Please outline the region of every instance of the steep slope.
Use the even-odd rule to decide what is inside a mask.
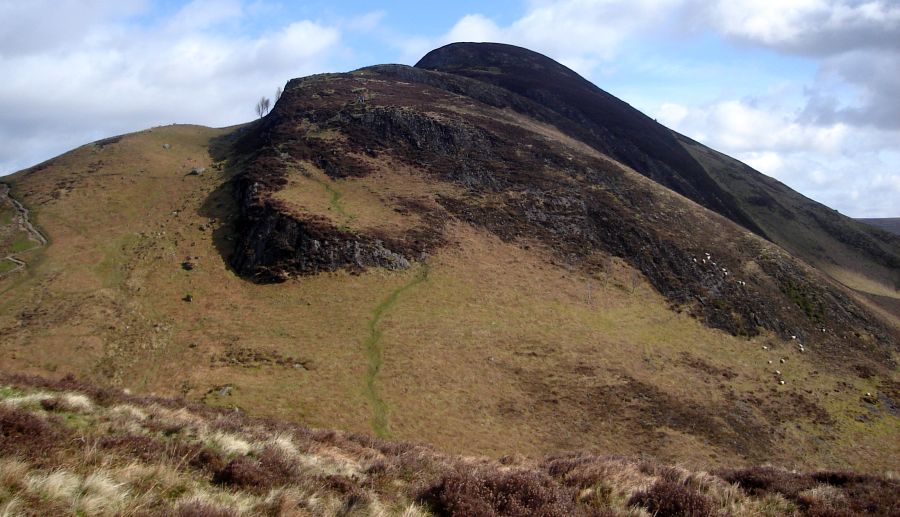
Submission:
[[[845,285],[869,294],[900,300],[900,238],[873,230],[801,195],[739,162],[669,130],[620,100],[610,95],[561,65],[535,52],[508,45],[488,43],[455,43],[430,52],[415,66],[473,78],[502,87],[535,101],[555,114],[542,119],[652,179],[723,215],[786,249],[796,256],[818,267]],[[890,310],[897,306],[893,303],[881,303]]]
[[[847,217],[790,189],[781,183],[760,173],[738,161],[681,135],[676,136],[725,190],[731,193],[744,212],[748,214],[772,241],[825,272],[843,284],[864,293],[875,296],[869,298],[892,311],[895,318],[900,318],[900,311],[895,310],[900,302],[900,237]]]
[[[232,261],[237,271],[264,282],[344,267],[380,266],[400,270],[444,245],[444,226],[451,216],[486,229],[508,242],[535,241],[555,250],[558,260],[596,272],[604,254],[620,257],[642,272],[656,288],[674,304],[693,309],[707,324],[736,334],[755,335],[761,327],[785,336],[820,331],[827,321],[855,332],[839,338],[856,342],[852,348],[878,354],[879,345],[893,344],[889,330],[862,312],[849,298],[788,257],[768,257],[778,251],[736,226],[659,187],[579,141],[562,139],[553,129],[471,98],[454,95],[425,78],[429,73],[387,67],[293,81],[271,115],[236,144],[254,151],[237,181],[236,192],[242,212],[242,237]],[[315,168],[331,178],[376,179],[383,187],[388,169],[416,168],[422,185],[413,199],[391,191],[387,207],[413,214],[394,226],[366,225],[339,211],[326,220],[293,198],[296,182],[315,177]],[[795,317],[778,306],[785,300],[795,302],[803,311]],[[751,261],[760,271],[747,282],[738,277],[750,273],[744,266]],[[854,339],[859,330],[870,334],[870,341]],[[385,80],[399,75],[411,82]],[[706,250],[717,250],[715,260]]]
[[[359,270],[374,266],[401,270],[412,267],[421,279],[446,249],[454,249],[456,228],[446,223],[456,220],[487,231],[517,249],[547,251],[557,264],[589,276],[604,272],[615,257],[642,273],[675,310],[687,310],[709,326],[749,337],[763,331],[814,343],[817,358],[835,367],[892,378],[897,345],[895,332],[833,284],[775,247],[656,184],[549,125],[504,108],[519,105],[540,114],[542,110],[505,89],[432,72],[394,66],[364,69],[355,73],[318,76],[290,82],[273,113],[239,140],[236,148],[253,150],[235,184],[241,211],[241,234],[232,263],[239,272],[264,283],[341,268]],[[326,217],[311,208],[309,192],[328,180],[376,194],[384,206],[375,224],[353,216],[354,209],[337,206]],[[539,381],[532,377],[531,397],[547,391],[571,397],[573,385],[556,386]],[[394,224],[387,224],[391,210],[405,215]],[[714,429],[712,421],[706,439],[723,440]],[[726,424],[736,434],[756,432]],[[414,181],[421,184],[411,191],[400,191]],[[380,408],[383,400],[373,396],[373,407]]]
[[[648,177],[762,235],[762,231],[737,205],[728,193],[720,188],[666,128],[562,65],[538,53],[511,45],[492,43],[454,43],[429,52],[415,67],[461,75],[499,86],[530,99],[558,115],[549,121],[562,130]]]
[[[509,90],[471,78],[401,66],[378,66],[347,74],[328,74],[293,80],[269,116],[240,128],[162,127],[83,147],[11,177],[12,195],[23,202],[50,242],[24,271],[0,280],[0,370],[60,375],[70,373],[141,392],[155,392],[320,426],[433,443],[452,451],[501,455],[515,451],[534,455],[579,448],[609,454],[640,454],[697,465],[772,464],[817,467],[845,465],[869,471],[895,469],[898,456],[897,330],[859,304],[850,293],[769,242],[636,172],[554,125],[554,111]]]

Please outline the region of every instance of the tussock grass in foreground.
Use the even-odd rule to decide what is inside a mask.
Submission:
[[[427,447],[249,418],[239,413],[157,398],[132,396],[67,379],[61,381],[0,375],[0,515],[45,515],[240,516],[244,515],[505,516],[745,516],[808,515],[812,516],[897,515],[900,510],[900,482],[887,478],[843,472],[796,473],[765,467],[707,473],[640,460],[577,454],[558,455],[539,461],[517,456],[494,460],[446,455]]]

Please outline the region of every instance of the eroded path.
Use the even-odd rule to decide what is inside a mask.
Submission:
[[[372,412],[372,428],[376,436],[386,438],[390,436],[388,421],[389,406],[378,394],[376,383],[383,361],[383,348],[381,344],[382,334],[378,327],[381,319],[384,315],[397,301],[400,295],[425,281],[428,275],[428,265],[423,263],[413,279],[393,291],[374,308],[368,324],[369,335],[363,344],[368,360],[368,367],[365,380],[366,397],[369,401]]]
[[[29,218],[29,210],[17,200],[10,196],[10,186],[5,183],[0,183],[0,206],[7,203],[11,205],[15,211],[11,224],[18,226],[21,230],[25,231],[30,242],[32,242],[36,245],[24,249],[14,250],[0,260],[0,262],[10,262],[15,265],[9,270],[0,272],[0,278],[23,270],[26,266],[26,262],[16,256],[46,245],[48,242],[45,236],[38,230],[34,227]]]

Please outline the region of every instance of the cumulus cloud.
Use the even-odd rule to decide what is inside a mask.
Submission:
[[[530,0],[524,14],[509,25],[501,26],[489,18],[477,13],[462,16],[445,34],[428,37],[409,37],[397,44],[405,51],[408,60],[415,60],[431,49],[453,42],[466,41],[478,42],[495,41],[510,43],[548,54],[581,74],[590,75],[597,65],[614,57],[628,38],[646,30],[653,35],[672,12],[682,6],[686,0]]]
[[[900,198],[900,156],[900,104],[897,100],[900,82],[900,3],[883,0],[784,0],[777,3],[754,0],[722,0],[708,5],[704,14],[708,23],[728,38],[781,53],[808,57],[818,61],[818,73],[806,85],[805,102],[796,108],[797,114],[779,128],[756,123],[759,142],[752,151],[745,145],[735,145],[716,130],[740,140],[747,134],[722,125],[711,117],[706,130],[712,135],[719,135],[723,148],[740,153],[766,173],[781,175],[785,181],[805,192],[816,192],[821,200],[857,215],[899,215],[896,200]],[[791,113],[790,106],[779,106],[783,113]],[[705,111],[716,112],[718,107],[708,106]],[[753,158],[769,156],[754,163]]]
[[[804,120],[813,123],[829,124],[840,121],[857,126],[872,126],[887,129],[900,129],[900,104],[895,100],[900,87],[900,17],[900,3],[883,0],[783,0],[777,3],[757,0],[721,0],[707,5],[705,12],[708,22],[727,37],[780,52],[813,57],[820,60],[819,81],[809,87],[809,100],[804,111]],[[854,98],[842,102],[848,95],[834,92],[835,87],[852,87]],[[836,83],[827,79],[838,79]]]
[[[31,0],[27,2],[5,1],[0,2],[0,56],[21,56],[56,49],[82,41],[100,26],[111,21],[121,21],[145,11],[147,7],[145,0],[94,0],[87,5],[81,0]]]
[[[660,122],[680,132],[691,136],[713,148],[725,152],[758,170],[827,205],[858,217],[868,216],[875,217],[894,213],[900,194],[899,157],[883,151],[900,141],[900,132],[887,133],[873,129],[852,129],[838,122],[827,125],[798,124],[790,115],[790,107],[771,99],[723,100],[702,106],[686,106],[674,103],[663,103],[653,114]]]
[[[870,1],[848,0],[781,0],[777,2],[762,0],[721,0],[706,4],[705,13],[712,25],[724,34],[750,43],[763,45],[787,52],[824,56],[857,49],[896,49],[900,40],[900,5],[892,1],[878,0]]]
[[[289,78],[324,71],[341,47],[340,28],[306,20],[291,22],[259,36],[243,32],[242,25],[249,20],[242,3],[232,0],[195,0],[169,15],[154,21],[137,23],[132,17],[145,12],[143,3],[97,1],[74,10],[72,2],[60,2],[59,9],[71,9],[80,27],[39,43],[17,34],[10,17],[0,17],[0,68],[8,72],[0,85],[0,112],[5,113],[0,128],[0,174],[11,172],[96,138],[173,122],[186,122],[220,126],[243,122],[253,117],[253,103],[262,95],[270,95]],[[27,8],[32,2],[12,3],[2,3],[5,13],[28,18],[36,35],[56,31],[58,16],[36,16]]]

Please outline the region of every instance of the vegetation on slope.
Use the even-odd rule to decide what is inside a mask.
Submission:
[[[562,131],[629,166],[638,172],[709,208],[785,248],[798,257],[816,266],[842,283],[864,293],[900,299],[900,239],[868,227],[807,198],[745,165],[668,129],[549,58],[523,48],[493,43],[454,43],[431,51],[415,67],[476,79],[480,82],[499,86],[530,101],[497,101],[497,96],[478,92],[473,95],[491,105],[505,104],[519,112],[554,125]],[[452,90],[472,95],[475,88],[453,84]],[[879,304],[899,317],[893,302]]]
[[[866,218],[856,219],[860,222],[900,236],[900,218],[895,217],[893,218]]]
[[[562,131],[663,185],[763,236],[762,230],[744,213],[739,205],[707,175],[700,164],[681,146],[668,129],[614,96],[604,91],[561,64],[536,52],[510,45],[495,43],[453,43],[429,52],[415,66],[419,68],[468,77],[500,87],[537,103],[552,113],[545,121],[554,125]]]
[[[0,378],[0,508],[4,515],[170,515],[193,516],[287,515],[518,516],[777,516],[895,515],[900,509],[900,483],[888,478],[839,472],[796,473],[770,468],[758,468],[704,472],[619,457],[603,457],[574,453],[536,460],[514,455],[497,460],[445,455],[431,448],[247,417],[242,414],[153,397],[138,397],[65,378],[59,381],[7,375]]]
[[[846,285],[862,293],[900,300],[900,237],[883,230],[846,217],[829,208],[803,196],[775,180],[734,159],[681,135],[676,135],[684,147],[693,154],[718,184],[732,195],[735,202],[765,233],[772,241]],[[896,317],[895,322],[900,322],[900,314],[889,304],[881,303]]]
[[[735,336],[711,329],[659,294],[647,278],[625,260],[600,252],[589,257],[596,270],[579,269],[564,249],[522,232],[521,238],[504,239],[523,227],[496,219],[491,230],[444,211],[442,226],[434,226],[426,214],[442,208],[436,200],[466,196],[465,187],[437,180],[408,162],[372,160],[369,175],[330,178],[312,162],[302,163],[307,171],[344,194],[339,201],[353,220],[331,211],[331,195],[297,168],[286,168],[288,186],[278,193],[292,218],[314,215],[344,231],[394,235],[443,226],[443,243],[428,255],[428,280],[407,291],[379,319],[381,363],[376,382],[378,397],[389,406],[389,432],[398,439],[424,441],[453,452],[502,456],[512,450],[538,456],[561,450],[586,449],[602,454],[642,455],[699,466],[772,464],[793,468],[852,468],[867,472],[895,470],[899,452],[896,380],[872,357],[858,364],[858,351],[836,363],[828,358],[824,340],[834,336],[817,331],[784,338],[763,330],[756,336]],[[52,240],[40,262],[0,282],[0,369],[46,375],[78,374],[105,385],[174,396],[267,417],[357,432],[373,432],[371,403],[365,393],[369,360],[365,346],[373,311],[390,293],[414,279],[419,266],[393,271],[375,268],[296,277],[276,285],[243,281],[225,262],[240,236],[231,180],[243,165],[208,154],[217,137],[234,131],[188,126],[167,126],[124,136],[113,143],[85,146],[11,178],[14,196],[23,201]],[[505,124],[539,133],[550,148],[577,157],[578,144],[548,126],[502,112],[492,112]],[[725,279],[705,265],[712,289]],[[749,262],[739,278],[748,282],[756,267]],[[783,252],[763,247],[776,264]],[[634,262],[652,273],[654,261]],[[661,188],[653,202],[670,200]],[[729,253],[727,244],[708,251]],[[278,166],[292,161],[274,155]],[[807,318],[798,306],[793,317]],[[499,207],[502,198],[485,198]],[[378,85],[379,77],[361,77]],[[556,204],[545,209],[556,217]]]

